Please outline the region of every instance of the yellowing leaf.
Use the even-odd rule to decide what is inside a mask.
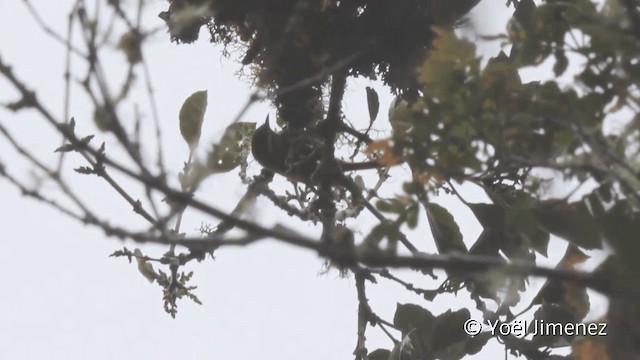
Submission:
[[[143,276],[151,283],[157,279],[159,275],[155,271],[151,263],[146,260],[143,255],[140,249],[137,248],[133,251],[136,258],[138,266],[138,269]]]
[[[576,315],[576,317],[581,319],[586,316],[590,309],[590,303],[588,295],[585,288],[569,282],[562,282],[562,300]]]
[[[580,360],[608,360],[609,358],[607,348],[607,343],[597,337],[591,338],[586,338],[582,340],[574,342],[572,345],[572,351],[571,355],[573,359]]]
[[[393,166],[402,163],[402,158],[398,156],[393,152],[392,146],[390,140],[380,140],[372,142],[368,145],[365,152],[369,154],[379,153],[381,155],[375,160],[380,164],[384,166]]]
[[[560,265],[567,268],[572,268],[576,265],[582,263],[587,260],[589,256],[579,249],[577,246],[570,244],[568,247],[564,256],[560,261]]]

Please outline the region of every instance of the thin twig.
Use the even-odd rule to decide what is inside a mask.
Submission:
[[[15,76],[10,67],[4,64],[0,56],[0,73],[4,75],[14,86],[21,94],[25,103],[32,107],[37,111],[53,126],[60,132],[61,132],[70,143],[78,147],[79,151],[93,169],[96,165],[94,158],[104,156],[96,150],[89,147],[88,144],[83,144],[66,123],[56,120],[54,116],[38,101],[34,92],[27,89],[26,85]],[[156,223],[153,217],[145,210],[140,202],[132,198],[105,170],[100,172],[100,176],[106,180],[108,184],[112,187],[132,206],[135,211],[152,224]],[[113,165],[116,163],[105,156],[105,164],[108,159],[108,164]],[[155,178],[147,176],[148,182],[156,182]],[[118,170],[124,169],[124,167],[119,167]],[[134,174],[129,169],[129,174]],[[91,151],[86,150],[91,149]]]
[[[370,320],[369,318],[371,312],[366,295],[365,282],[365,278],[362,273],[355,272],[355,277],[358,302],[357,339],[356,347],[353,353],[356,360],[362,360],[366,359],[368,351],[366,347],[366,327]]]
[[[68,15],[67,24],[66,53],[64,79],[64,96],[63,117],[66,121],[70,121],[69,108],[70,107],[71,77],[71,53],[72,47],[71,40],[75,16],[75,9],[77,5],[77,1],[75,5]],[[60,173],[63,166],[65,155],[66,157],[66,152],[61,152],[58,159],[58,163],[56,168],[58,173]],[[64,145],[65,139],[62,137],[60,146]]]
[[[60,177],[60,173],[49,168],[40,161],[24,147],[20,145],[9,131],[4,126],[0,124],[0,131],[18,153],[24,157],[57,183],[60,188],[69,198],[74,203],[85,213],[90,213],[88,208],[79,197],[75,195],[75,194]]]
[[[47,24],[44,21],[40,15],[30,2],[30,0],[22,0],[25,5],[32,16],[45,33],[49,35],[53,38],[58,42],[66,46],[67,46],[67,40],[62,36],[55,31]],[[71,46],[70,49],[73,53],[85,59],[88,59],[88,55],[75,47]],[[73,7],[72,12],[75,12],[80,1],[81,0],[77,0]]]

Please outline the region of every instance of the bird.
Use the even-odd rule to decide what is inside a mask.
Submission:
[[[323,159],[322,148],[325,140],[313,132],[313,130],[304,132],[285,129],[279,133],[271,130],[268,118],[264,124],[256,129],[251,139],[251,149],[254,159],[263,167],[286,178],[291,181],[304,183],[310,185],[316,183],[320,175],[320,166]],[[322,164],[322,172],[324,176],[336,175],[336,179],[343,178],[345,172],[373,169],[377,169],[384,166],[375,160],[359,162],[350,162],[334,158],[330,164]]]

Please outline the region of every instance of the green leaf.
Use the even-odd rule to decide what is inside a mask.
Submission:
[[[386,349],[377,349],[367,355],[367,360],[389,360],[392,352]]]
[[[189,96],[184,102],[180,110],[179,117],[181,135],[192,151],[196,148],[199,142],[201,134],[201,129],[207,105],[207,90],[198,91]]]
[[[372,88],[367,86],[366,91],[368,110],[370,118],[370,125],[374,122],[377,117],[379,110],[380,103],[379,102],[379,97],[376,91]]]
[[[256,123],[238,122],[227,127],[219,144],[213,146],[213,150],[209,154],[207,161],[207,165],[210,172],[215,173],[229,172],[245,162],[250,151],[251,138],[256,127]]]
[[[604,272],[606,278],[611,279],[611,287],[624,293],[640,301],[640,288],[637,284],[637,279],[640,278],[640,263],[638,260],[638,254],[640,254],[640,241],[638,241],[638,234],[640,234],[640,217],[630,204],[623,200],[615,203],[606,213],[601,219],[608,243],[614,249],[614,254],[604,263],[600,266]]]
[[[590,307],[590,303],[586,288],[569,282],[563,282],[552,279],[548,279],[530,303],[529,307],[545,303],[551,303],[562,304],[572,310],[577,319],[582,319],[587,313]],[[576,246],[570,244],[567,248],[565,254],[556,267],[570,269],[583,262],[589,257]]]
[[[558,50],[554,52],[554,55],[556,59],[556,63],[554,64],[553,69],[555,76],[558,77],[562,75],[566,70],[568,66],[568,59],[565,54],[564,50]]]
[[[550,237],[548,232],[540,228],[539,223],[531,211],[527,208],[519,208],[514,207],[507,209],[505,218],[508,226],[517,232],[517,235],[522,237],[532,248],[532,249],[545,256],[547,256],[547,250]]]
[[[532,248],[541,254],[546,256],[549,239],[549,234],[539,227],[538,221],[529,209],[526,204],[521,204],[525,207],[513,207],[507,208],[494,204],[477,203],[468,205],[484,229],[483,233],[473,246],[470,252],[477,255],[497,255],[497,251],[505,248],[509,243],[519,239],[525,239]]]
[[[400,236],[399,224],[390,222],[381,222],[373,228],[369,234],[363,240],[359,247],[365,251],[369,250],[380,251],[380,243],[386,238],[388,241],[387,251],[395,253],[397,242]]]
[[[535,12],[536,6],[533,0],[520,0],[517,5],[515,11],[513,15],[513,20],[517,21],[520,27],[526,29],[530,29],[532,25],[533,20],[533,16]]]
[[[458,91],[467,80],[478,75],[479,71],[479,61],[476,57],[476,49],[475,44],[464,39],[458,38],[455,33],[444,28],[434,27],[433,30],[436,34],[436,38],[432,41],[432,48],[429,53],[429,56],[419,70],[419,80],[424,86],[425,92],[431,96],[441,99],[447,98]]]
[[[417,204],[413,204],[407,208],[406,217],[406,222],[410,229],[414,229],[416,228],[418,223],[419,207]]]
[[[393,198],[389,199],[382,199],[377,201],[376,204],[377,209],[383,212],[394,213],[399,214],[404,212],[408,204],[405,199],[397,198]]]
[[[602,220],[603,225],[608,242],[619,256],[631,258],[636,258],[640,252],[640,243],[638,240],[638,234],[640,234],[640,217],[626,201],[619,201],[607,211]],[[638,266],[636,261],[636,267]]]
[[[469,207],[472,211],[484,229],[491,228],[499,229],[504,227],[504,209],[500,206],[494,204],[480,203],[470,203]]]
[[[477,335],[472,337],[466,342],[465,347],[465,352],[469,355],[473,355],[477,353],[482,350],[482,349],[486,344],[492,337],[491,332],[482,332]]]
[[[462,239],[462,235],[459,228],[452,215],[443,207],[434,203],[423,203],[426,211],[430,227],[439,253],[444,254],[455,252],[466,253],[467,249]]]
[[[415,304],[398,304],[396,310],[394,317],[394,324],[400,331],[401,329],[403,335],[407,335],[410,333],[413,338],[417,340],[412,343],[421,352],[431,352],[432,346],[432,338],[435,330],[436,318],[427,310]]]
[[[430,3],[430,9],[433,15],[431,17],[436,25],[451,26],[455,24],[458,21],[474,7],[479,3],[479,0],[458,0],[453,2],[441,1],[434,1]]]
[[[565,239],[573,244],[581,247],[585,249],[590,249],[601,248],[601,232],[597,223],[593,218],[584,202],[572,203],[554,200],[542,202],[532,210],[542,227],[546,230]]]
[[[436,326],[433,338],[433,349],[435,353],[447,354],[446,359],[459,359],[465,355],[465,345],[470,337],[464,332],[464,323],[469,320],[471,316],[468,309],[462,309],[455,311],[448,310],[440,315],[436,318]],[[436,355],[437,358],[444,358],[446,357]]]
[[[567,342],[561,338],[565,337],[565,336],[556,331],[546,331],[546,329],[544,334],[540,333],[540,326],[559,326],[556,324],[562,324],[562,326],[568,323],[574,323],[579,320],[573,313],[573,311],[565,305],[543,302],[540,308],[535,312],[534,317],[535,321],[531,322],[527,330],[528,333],[539,333],[533,336],[532,343],[538,346],[554,346],[563,345]]]
[[[499,252],[501,248],[506,241],[504,231],[490,227],[484,229],[476,241],[469,250],[469,254],[487,256],[499,256]]]

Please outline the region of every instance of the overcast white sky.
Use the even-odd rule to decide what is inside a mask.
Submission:
[[[106,257],[124,245],[132,249],[137,245],[107,238],[96,229],[87,228],[38,203],[20,196],[17,190],[0,179],[0,220],[1,230],[0,273],[3,279],[0,295],[0,359],[245,359],[268,358],[291,359],[349,359],[356,343],[356,299],[353,279],[340,279],[335,272],[319,276],[323,261],[313,254],[270,241],[242,249],[219,250],[216,260],[187,266],[196,272],[193,280],[200,288],[195,292],[204,303],[202,307],[187,301],[180,302],[177,320],[163,313],[160,288],[147,282],[127,260]],[[201,143],[208,144],[220,137],[218,132],[230,123],[249,96],[249,84],[233,75],[238,66],[220,56],[220,49],[211,45],[205,35],[197,44],[177,46],[169,43],[167,34],[158,33],[144,50],[150,65],[164,129],[163,143],[169,169],[177,174],[189,153],[178,132],[177,117],[181,102],[193,91],[209,90],[209,104]],[[4,61],[13,65],[17,75],[38,92],[39,98],[57,115],[62,116],[64,48],[39,29],[20,0],[0,0],[0,53]],[[53,152],[60,142],[47,124],[31,111],[15,114],[0,110],[0,121],[44,161],[53,164],[57,159]],[[67,180],[113,223],[139,228],[145,225],[101,179],[67,173]],[[220,208],[231,209],[244,191],[234,173],[205,183],[196,195]],[[380,315],[391,320],[397,302],[411,302],[429,306],[422,299],[382,280],[380,286],[369,286],[371,304]],[[48,24],[64,35],[71,0],[32,1]],[[492,12],[505,2],[486,0],[473,13],[480,29],[486,33],[501,31],[506,16]],[[472,214],[445,196],[438,201],[451,207],[469,245],[481,231]],[[93,133],[90,105],[78,90],[74,92],[71,108],[81,134]],[[345,107],[351,117],[365,116],[364,81],[354,81],[349,86]],[[29,169],[4,140],[0,140],[0,159],[13,174],[29,179]],[[264,224],[287,220],[283,214],[275,214],[269,202],[259,201],[252,217]],[[216,223],[198,213],[186,212],[182,230],[194,234],[202,222]],[[151,0],[144,23],[155,26],[163,24],[155,15],[166,7],[167,2]],[[369,349],[393,346],[376,328],[368,330]],[[261,121],[271,109],[266,103],[253,106],[243,121]],[[147,98],[141,90],[132,96],[151,124]],[[455,309],[470,305],[448,298],[430,308],[437,314],[453,303]],[[4,79],[0,79],[0,101],[10,100],[15,93]],[[377,83],[381,95],[381,116],[385,116],[391,96]],[[112,57],[114,78],[120,76],[123,57]],[[406,173],[399,169],[387,193],[393,193]],[[158,256],[167,251],[164,247],[144,246],[146,254]],[[410,273],[402,275],[425,287],[435,286]],[[68,167],[84,165],[77,155],[67,157]],[[82,61],[74,59],[75,75],[82,76]],[[484,195],[468,192],[469,200],[482,201]],[[54,191],[54,184],[44,182],[42,190]],[[497,46],[483,48],[485,52],[496,54]],[[111,138],[100,133],[96,137],[109,143]],[[139,188],[131,187],[131,192],[142,195]]]

